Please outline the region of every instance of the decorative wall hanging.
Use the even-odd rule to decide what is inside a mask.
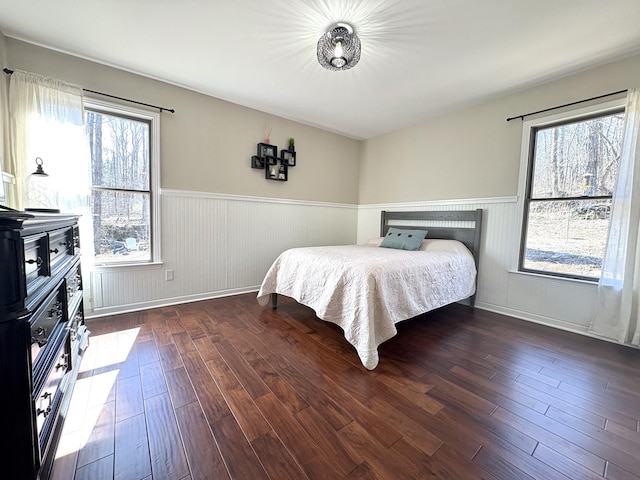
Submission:
[[[277,181],[288,181],[288,168],[296,166],[296,155],[294,143],[294,138],[289,138],[289,148],[280,150],[280,156],[278,157],[278,146],[262,142],[257,144],[257,154],[251,157],[251,168],[265,170],[265,179]]]

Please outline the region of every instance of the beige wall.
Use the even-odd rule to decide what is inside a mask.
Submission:
[[[81,85],[86,88],[165,107],[176,109],[176,114],[163,113],[161,119],[161,183],[163,188],[189,191],[353,204],[357,204],[359,172],[358,167],[360,142],[315,128],[240,106],[182,88],[16,40],[6,38],[7,66],[49,76]],[[264,125],[271,127],[271,142],[282,148],[290,136],[296,139],[297,167],[290,169],[288,183],[264,180],[264,170],[250,169],[250,157],[256,152],[256,144],[262,140]]]
[[[520,120],[506,122],[506,118],[640,85],[640,56],[636,55],[616,62],[586,71],[546,84],[521,91],[418,124],[401,130],[364,141],[362,145],[359,190],[359,204],[368,204],[512,196],[517,194],[522,126]]]
[[[162,114],[162,188],[179,190],[355,204],[407,202],[511,196],[516,194],[522,129],[520,120],[505,122],[508,117],[626,88],[640,83],[640,56],[635,56],[495,99],[394,132],[360,142],[165,83],[12,39],[0,37],[0,54],[6,53],[6,66],[27,70],[80,84],[87,88],[176,109],[176,114]],[[249,168],[249,160],[262,136],[264,125],[271,127],[271,142],[282,147],[290,136],[295,137],[299,164],[290,170],[288,182],[273,182],[264,180],[262,171]]]

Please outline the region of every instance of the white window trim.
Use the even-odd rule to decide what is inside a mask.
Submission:
[[[115,269],[136,269],[148,267],[155,268],[162,264],[161,245],[161,227],[160,223],[161,215],[160,170],[160,113],[141,109],[125,105],[84,97],[84,108],[93,108],[117,115],[125,115],[145,121],[149,121],[151,125],[150,136],[150,182],[152,207],[151,209],[152,257],[149,262],[129,263],[121,263],[110,265],[97,265],[93,266],[93,271],[103,271]]]
[[[619,99],[582,108],[542,117],[523,122],[520,163],[517,202],[517,223],[513,233],[511,253],[512,253],[510,273],[514,273],[555,280],[559,279],[582,283],[594,283],[584,280],[526,271],[519,271],[519,264],[520,246],[524,216],[524,204],[528,174],[531,136],[534,129],[560,122],[574,120],[595,115],[604,114],[625,107],[626,98]]]

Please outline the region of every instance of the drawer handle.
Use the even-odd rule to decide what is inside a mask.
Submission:
[[[37,411],[37,415],[39,415],[43,414],[44,418],[46,418],[50,413],[52,408],[51,403],[52,392],[46,392],[40,397],[45,400],[49,399],[49,404],[46,409],[42,409],[38,408]]]
[[[38,327],[34,333],[35,337],[31,337],[31,343],[37,343],[39,347],[42,347],[46,345],[48,341],[48,339],[46,336],[47,332],[46,328],[42,327]]]
[[[52,250],[50,250],[50,253],[57,254],[59,253],[59,250],[56,248]]]
[[[60,301],[56,301],[49,313],[48,317],[50,318],[54,318],[54,316],[59,316],[62,312],[62,304]]]
[[[38,266],[42,265],[43,261],[40,257],[36,257],[38,258],[36,260],[32,259],[27,260],[26,263],[30,264],[34,264],[35,262]]]
[[[56,365],[55,368],[57,370],[61,368],[69,369],[68,368],[68,363],[69,355],[65,353],[61,355],[60,360]]]
[[[48,406],[45,410],[38,408],[37,411],[37,415],[39,415],[43,414],[45,419],[50,413],[51,411],[51,406]]]

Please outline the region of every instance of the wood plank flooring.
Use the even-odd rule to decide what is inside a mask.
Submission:
[[[400,324],[398,335],[381,346],[379,367],[366,371],[338,327],[318,320],[311,310],[281,296],[277,310],[258,307],[254,293],[104,318],[90,323],[91,337],[60,440],[52,477],[58,480],[81,479],[165,480],[232,479],[600,479],[623,480],[640,479],[640,351],[459,305],[449,306]]]

